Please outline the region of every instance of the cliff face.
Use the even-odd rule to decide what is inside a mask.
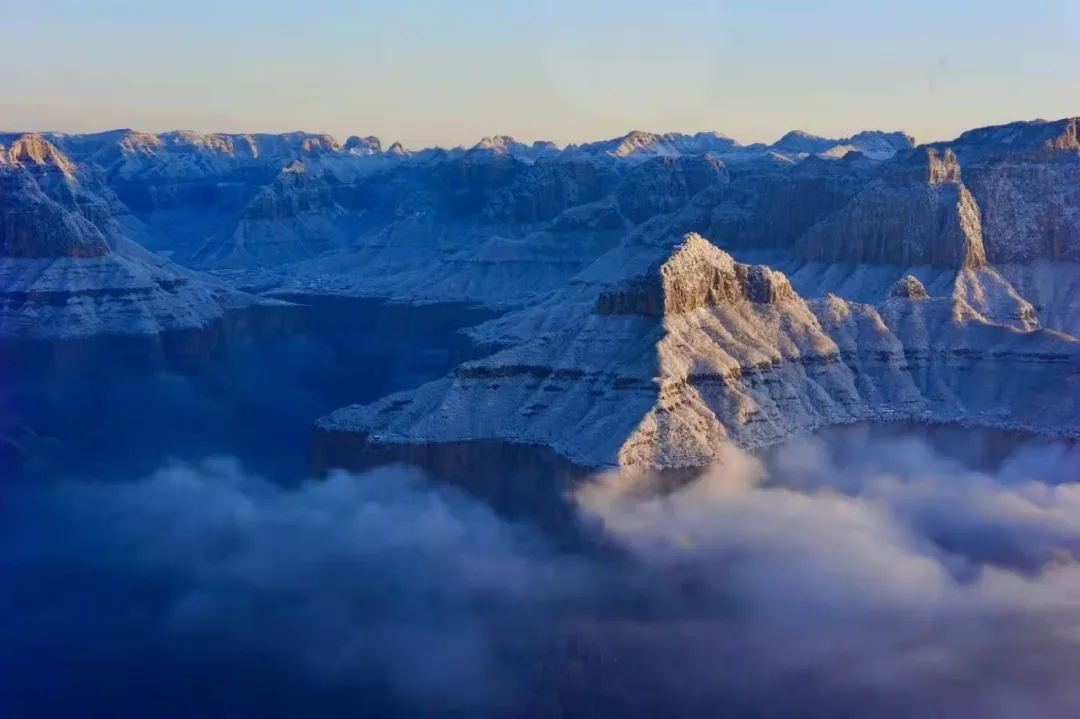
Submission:
[[[229,342],[242,341],[254,336],[273,334],[293,334],[304,331],[306,311],[303,307],[247,295],[156,259],[123,249],[101,257],[25,258],[0,258],[0,350],[11,368],[29,362],[27,367],[72,370],[116,363],[118,372],[125,366],[170,366],[187,369],[206,364]]]
[[[30,173],[20,168],[0,168],[0,257],[18,258],[100,257],[110,254],[103,232],[82,215],[68,211],[44,193]]]
[[[672,212],[682,207],[694,196],[710,187],[723,187],[731,181],[727,169],[722,162],[710,155],[694,157],[663,157],[652,159],[631,168],[617,194],[617,201],[624,215],[635,223],[641,223],[655,216]]]
[[[561,160],[552,158],[523,167],[511,185],[495,193],[486,200],[486,214],[493,222],[502,223],[510,222],[531,225],[552,221],[568,210],[599,201],[614,192],[620,181],[617,169],[610,164],[598,163],[584,159],[569,159]]]
[[[843,207],[873,176],[879,166],[856,153],[840,160],[825,160],[812,157],[793,165],[776,159],[737,168],[731,183],[723,192],[718,194],[707,223],[701,231],[722,247],[756,249],[790,249],[801,236],[817,222]]]
[[[966,133],[955,142],[956,151],[964,165],[969,185],[982,210],[988,260],[993,263],[1029,263],[1040,259],[1080,261],[1080,152],[1077,145],[1077,119],[1050,123],[1029,123]]]
[[[76,170],[74,163],[42,135],[35,133],[26,133],[18,135],[0,135],[0,166],[28,169],[32,171],[53,172],[69,179],[74,178]]]
[[[106,238],[112,219],[105,200],[84,191],[77,176],[76,165],[55,146],[40,135],[24,134],[13,136],[0,136],[0,256],[31,258],[66,257],[99,257],[110,253]]]
[[[935,149],[920,149],[887,167],[878,178],[857,194],[843,209],[814,226],[796,245],[795,254],[804,260],[831,263],[886,263],[904,266],[927,265],[958,268],[982,266],[986,262],[979,206],[962,182],[960,165],[950,149],[940,154]]]

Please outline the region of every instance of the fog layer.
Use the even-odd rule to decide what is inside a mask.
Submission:
[[[585,546],[571,551],[530,526],[501,518],[476,499],[396,467],[281,488],[226,458],[166,466],[146,476],[6,486],[0,512],[0,713],[9,717],[77,716],[496,716],[1071,717],[1080,712],[1080,564],[1080,457],[1075,446],[1048,444],[1018,449],[992,471],[971,471],[918,438],[883,439],[857,435],[797,443],[760,460],[731,448],[706,476],[670,494],[657,494],[647,478],[612,475],[592,479],[574,497]]]

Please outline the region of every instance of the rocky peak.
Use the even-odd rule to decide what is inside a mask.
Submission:
[[[898,157],[896,161],[887,165],[884,177],[887,182],[902,184],[906,183],[935,185],[958,184],[962,183],[961,167],[956,155],[950,147],[941,149],[930,146],[924,146]]]
[[[295,160],[282,170],[283,175],[307,174],[307,167],[303,161]]]
[[[930,149],[927,153],[929,184],[958,184],[962,182],[960,165],[953,151],[949,149],[939,155]]]
[[[637,315],[660,317],[681,314],[703,307],[748,302],[762,304],[771,304],[791,300],[797,297],[784,274],[763,266],[752,266],[740,263],[696,233],[689,233],[665,260],[656,264],[644,274],[632,277],[603,292],[595,304],[594,313],[609,315]]]
[[[505,153],[515,149],[525,149],[526,145],[515,140],[512,136],[504,135],[499,135],[492,137],[485,137],[472,149],[496,151],[495,152]]]
[[[0,137],[0,165],[49,170],[55,170],[68,179],[73,179],[75,174],[75,165],[53,144],[38,133],[27,133],[18,136]]]
[[[929,296],[922,282],[912,275],[907,274],[895,283],[891,291],[891,296],[895,298],[900,298],[912,300],[917,300],[928,299]]]
[[[535,161],[542,158],[555,157],[559,152],[558,148],[554,143],[546,142],[536,142],[530,145],[517,141],[513,137],[505,135],[500,135],[492,137],[485,137],[466,153],[474,157],[507,156],[528,161]]]
[[[964,183],[979,204],[987,256],[993,264],[1027,263],[1040,259],[1080,260],[1080,146],[1080,117],[1053,121],[1037,120],[973,129],[946,143],[935,143],[935,149],[951,148],[964,166]]]
[[[611,154],[620,157],[627,157],[638,153],[644,150],[646,151],[654,149],[657,144],[658,137],[651,133],[634,130],[618,140],[618,143]]]
[[[312,154],[330,152],[337,152],[342,149],[341,145],[332,136],[326,135],[310,135],[302,138],[300,142],[301,150],[305,153]]]
[[[842,158],[852,152],[858,152],[870,159],[881,161],[889,159],[899,152],[914,148],[914,139],[902,132],[863,131],[849,138],[831,139],[809,134],[801,131],[791,131],[768,148],[772,151],[787,156],[816,155],[828,158]]]
[[[795,130],[786,134],[769,148],[775,151],[786,154],[813,154],[825,152],[834,146],[841,143],[801,131]]]
[[[343,147],[345,151],[358,156],[366,156],[382,154],[382,145],[380,139],[374,136],[370,136],[362,138],[354,135],[349,137],[346,141]]]
[[[136,153],[153,154],[154,151],[164,145],[164,141],[158,136],[154,134],[131,131],[126,131],[118,143],[121,150],[126,153]]]
[[[850,142],[857,147],[866,147],[879,144],[886,145],[897,152],[914,148],[916,144],[913,136],[901,131],[893,132],[871,131],[863,131],[850,138]]]

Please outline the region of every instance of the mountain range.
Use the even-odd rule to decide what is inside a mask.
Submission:
[[[742,145],[720,134],[631,134],[610,140],[565,147],[496,135],[469,148],[410,150],[358,135],[341,143],[325,134],[205,135],[190,133],[0,134],[0,348],[6,367],[73,371],[97,361],[192,369],[211,364],[222,347],[260,336],[311,333],[321,299],[349,298],[396,308],[405,334],[433,332],[431,307],[443,307],[443,329],[465,323],[470,355],[448,374],[369,404],[347,406],[316,421],[313,470],[407,462],[462,481],[478,481],[479,467],[513,473],[529,466],[567,478],[610,467],[679,472],[711,464],[724,442],[756,450],[832,425],[871,421],[975,424],[1072,437],[1080,430],[1080,119],[976,128],[949,142],[918,145],[905,133],[867,132],[836,140],[791,132],[773,145]],[[491,313],[484,322],[461,319],[476,307]]]

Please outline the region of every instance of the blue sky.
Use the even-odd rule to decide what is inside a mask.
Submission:
[[[150,131],[178,128],[222,132],[309,130],[338,135],[373,134],[411,146],[469,144],[490,133],[566,142],[614,136],[632,129],[659,131],[718,130],[744,141],[769,141],[794,128],[825,135],[844,135],[866,128],[907,130],[923,141],[948,138],[969,127],[1020,119],[1080,116],[1080,0],[431,0],[141,0],[0,0],[4,41],[0,42],[0,128],[86,131],[125,126]]]

